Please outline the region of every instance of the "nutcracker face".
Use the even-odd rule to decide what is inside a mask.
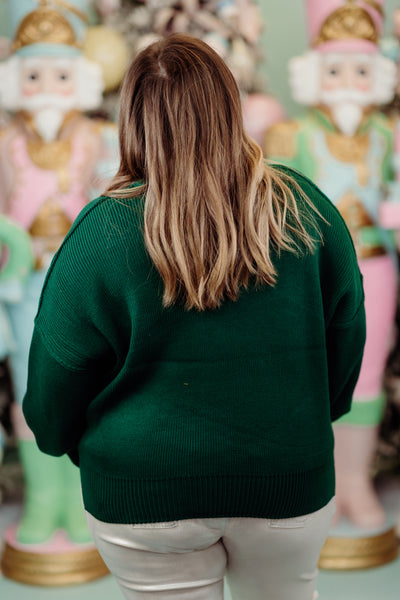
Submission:
[[[83,111],[95,109],[101,104],[103,85],[102,71],[99,65],[81,55],[73,56],[58,55],[52,56],[33,54],[29,56],[19,56],[15,54],[6,60],[0,62],[0,106],[12,112],[23,111],[33,116],[37,132],[46,140],[53,139],[66,114],[73,110]]]
[[[44,58],[37,58],[35,59],[27,59],[21,63],[20,76],[20,88],[22,96],[26,98],[30,98],[39,94],[49,94],[62,97],[70,97],[74,95],[75,91],[75,68],[73,60]]]
[[[322,57],[321,66],[321,88],[326,93],[332,92],[337,90],[348,89],[355,90],[362,94],[370,95],[373,86],[374,70],[373,58],[369,55],[353,55],[349,53],[347,54],[328,54]]]
[[[328,107],[331,113],[333,120],[340,131],[349,136],[354,135],[363,117],[365,110],[374,103],[375,96],[374,92],[376,68],[375,55],[344,53],[321,55],[320,70],[320,97],[322,105]]]
[[[76,60],[68,58],[48,57],[30,57],[21,59],[19,69],[20,106],[25,111],[32,114],[36,130],[45,141],[51,141],[55,139],[65,118],[66,113],[77,107],[76,80]]]

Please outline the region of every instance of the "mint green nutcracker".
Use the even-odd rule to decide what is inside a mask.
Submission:
[[[33,269],[33,252],[29,235],[15,223],[3,215],[0,215],[0,252],[2,264],[0,274],[0,360],[6,359],[15,348],[15,341],[7,313],[6,306],[20,302],[23,294],[23,283]],[[4,451],[5,439],[0,425],[0,467]]]
[[[337,207],[343,216],[352,235],[364,281],[367,328],[367,340],[360,374],[353,398],[352,411],[335,424],[336,512],[335,522],[337,531],[351,531],[354,538],[378,534],[386,535],[383,552],[374,556],[375,564],[386,561],[384,555],[394,557],[396,552],[393,530],[373,485],[371,467],[377,443],[377,437],[385,402],[383,376],[392,338],[397,292],[397,268],[391,229],[397,226],[400,202],[387,210],[387,198],[394,178],[393,165],[393,124],[375,106],[391,101],[396,83],[396,69],[394,63],[379,52],[378,43],[382,27],[384,1],[307,0],[306,6],[312,49],[303,55],[292,59],[289,67],[291,88],[295,100],[309,107],[307,114],[299,119],[274,125],[266,134],[265,152],[268,157],[297,169],[314,181]],[[353,563],[337,563],[339,567],[372,566],[371,557],[363,559],[355,552]]]

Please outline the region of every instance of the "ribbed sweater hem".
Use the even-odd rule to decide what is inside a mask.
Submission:
[[[96,518],[104,522],[117,523],[143,523],[173,521],[197,518],[240,517],[263,518],[288,518],[311,513],[325,506],[334,495],[334,466],[332,457],[324,465],[302,472],[263,475],[222,475],[183,477],[159,479],[133,479],[121,478],[108,474],[100,473],[81,467],[82,486],[85,509]]]

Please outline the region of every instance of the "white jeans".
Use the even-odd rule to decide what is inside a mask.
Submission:
[[[286,519],[222,518],[198,519],[136,525],[103,523],[86,512],[88,525],[96,545],[109,570],[115,577],[126,599],[133,600],[223,600],[223,578],[226,576],[233,600],[311,600],[316,597],[317,561],[328,532],[335,509],[333,498],[325,507],[309,515]]]

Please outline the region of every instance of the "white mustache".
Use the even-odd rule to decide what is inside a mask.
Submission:
[[[68,97],[64,97],[54,94],[37,94],[31,97],[25,97],[21,98],[21,104],[23,109],[34,111],[50,108],[55,108],[63,110],[68,110],[72,108],[76,105],[76,99],[74,95]]]
[[[330,107],[337,104],[356,104],[360,106],[364,107],[370,104],[372,100],[372,96],[371,92],[363,92],[359,90],[352,88],[344,88],[331,91],[321,91],[321,100]]]

